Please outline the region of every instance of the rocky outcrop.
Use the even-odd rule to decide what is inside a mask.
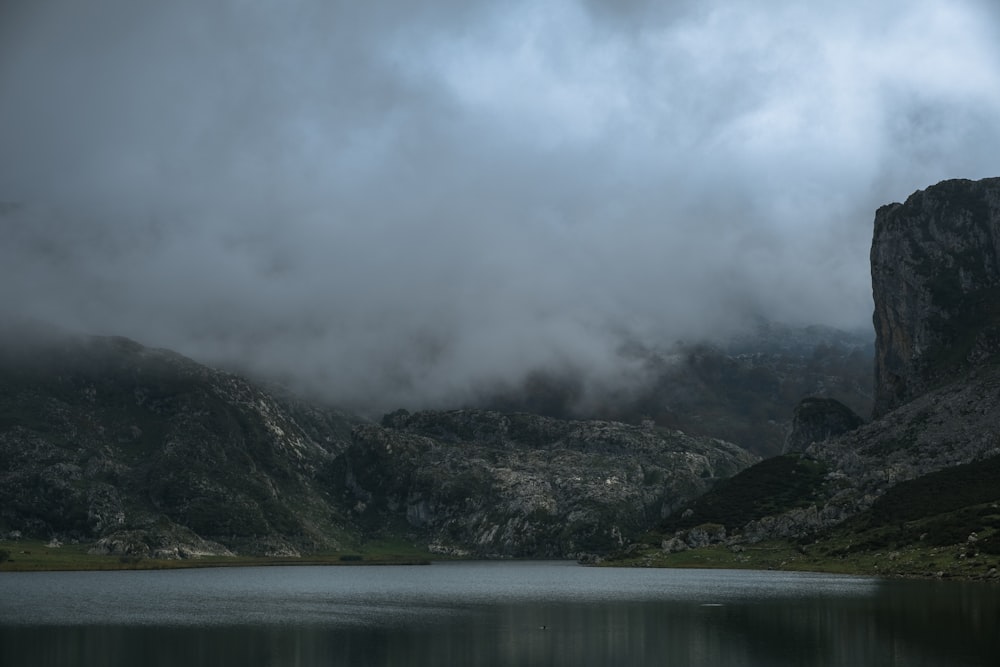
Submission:
[[[794,412],[791,431],[785,446],[785,453],[802,452],[814,442],[821,442],[833,437],[852,431],[865,422],[863,419],[841,403],[833,399],[810,397],[802,400]]]
[[[1000,349],[1000,177],[977,181],[949,180],[915,193],[902,204],[890,204],[877,210],[871,254],[871,265],[875,306],[874,321],[877,337],[874,417],[878,417],[994,357]]]
[[[115,532],[100,538],[90,550],[90,553],[102,555],[115,555],[132,559],[147,558],[166,559],[171,560],[197,558],[205,556],[234,556],[232,552],[222,545],[203,539],[191,531],[179,526],[162,524],[154,530],[124,530]]]
[[[385,418],[383,426],[363,426],[356,429],[352,445],[337,461],[354,519],[371,530],[390,525],[441,552],[494,556],[575,557],[618,549],[686,501],[703,492],[721,477],[729,477],[757,460],[755,456],[731,444],[707,438],[694,438],[677,431],[599,421],[567,421],[520,413],[506,414],[492,411],[462,410],[444,412],[396,413]]]

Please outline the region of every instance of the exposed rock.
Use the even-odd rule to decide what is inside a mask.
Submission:
[[[866,510],[884,493],[897,484],[948,468],[1000,455],[1000,443],[995,436],[995,425],[1000,422],[1000,369],[992,369],[973,380],[960,380],[934,390],[851,432],[807,447],[804,454],[824,462],[831,471],[821,492],[822,498],[808,508],[799,508],[753,521],[737,530],[750,541],[775,538],[800,537],[824,530]]]
[[[724,525],[718,524],[702,524],[688,530],[684,538],[685,542],[690,548],[697,548],[707,546],[724,542],[726,538],[726,529]]]
[[[179,526],[161,526],[157,529],[119,531],[103,537],[90,549],[90,553],[102,555],[115,555],[136,558],[177,559],[196,558],[206,556],[233,556],[232,552],[222,545],[203,539],[190,531]]]
[[[796,508],[783,513],[762,518],[748,523],[739,532],[739,540],[753,543],[768,539],[779,539],[798,538],[814,533],[841,522],[853,513],[837,504],[832,504],[820,507],[815,505],[805,508]]]
[[[484,556],[574,557],[620,549],[644,529],[722,477],[728,477],[756,461],[756,457],[731,444],[707,438],[694,438],[679,432],[608,422],[567,421],[524,414],[473,410],[394,414],[383,421],[392,427],[360,426],[350,447],[337,461],[348,495],[343,504],[355,507],[356,521],[372,530],[394,525],[436,545]]]
[[[470,555],[469,551],[455,546],[433,543],[428,546],[428,552],[435,555],[442,555],[462,558]]]
[[[689,548],[688,545],[682,537],[676,535],[663,540],[661,544],[661,549],[667,553],[675,553],[685,551]]]
[[[267,557],[296,558],[301,556],[301,552],[293,544],[283,537],[279,535],[268,535],[253,545],[252,552],[256,553],[260,553]]]
[[[977,181],[949,180],[915,193],[902,204],[889,204],[876,212],[871,258],[877,342],[874,416],[880,416],[933,388],[993,358],[1000,348],[1000,224],[1000,177]]]
[[[838,401],[828,398],[809,397],[802,400],[794,412],[791,432],[785,446],[785,452],[802,452],[813,442],[822,442],[830,438],[852,431],[865,422],[862,418]]]

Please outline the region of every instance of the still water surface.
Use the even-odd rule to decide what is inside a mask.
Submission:
[[[289,667],[352,665],[558,665],[799,666],[1000,666],[1000,586],[932,581],[885,581],[872,578],[772,572],[587,568],[561,562],[460,562],[408,567],[287,567],[73,573],[0,573],[0,667],[98,665]]]

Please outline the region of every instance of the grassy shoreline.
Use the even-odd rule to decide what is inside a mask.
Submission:
[[[770,570],[904,578],[929,578],[984,581],[1000,584],[1000,557],[982,555],[970,558],[958,547],[930,547],[912,546],[897,550],[873,551],[831,556],[828,548],[802,545],[778,541],[745,546],[738,549],[717,545],[671,553],[652,546],[607,558],[598,564],[605,567],[680,568]],[[311,554],[299,557],[209,556],[185,559],[132,558],[88,553],[91,543],[69,544],[53,547],[42,541],[23,540],[19,541],[0,541],[0,551],[9,551],[9,559],[0,563],[0,572],[166,570],[225,567],[291,566],[428,565],[434,560],[455,560],[437,554],[433,559],[419,547],[396,543],[374,543],[352,551]]]
[[[984,554],[969,557],[960,545],[949,547],[936,547],[913,545],[892,549],[846,553],[837,551],[826,544],[803,546],[789,542],[775,541],[734,548],[719,544],[673,553],[667,553],[658,548],[650,547],[607,559],[601,565],[635,567],[772,570],[919,579],[933,578],[1000,582],[1000,557]]]
[[[0,541],[0,550],[10,553],[7,560],[0,562],[0,572],[66,571],[160,570],[223,567],[293,566],[300,565],[348,566],[355,565],[427,565],[432,561],[425,552],[409,546],[373,544],[363,549],[341,552],[319,553],[298,557],[226,556],[207,556],[184,559],[137,558],[126,556],[90,554],[89,550],[94,545],[89,543],[66,544],[56,547],[35,539],[15,541]]]

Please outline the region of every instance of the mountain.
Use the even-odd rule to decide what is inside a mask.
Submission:
[[[101,540],[99,548],[124,554],[182,556],[235,551],[279,555],[340,546],[346,538],[346,524],[329,500],[329,492],[317,481],[324,467],[348,446],[355,418],[334,411],[304,406],[266,392],[237,376],[210,369],[172,352],[147,348],[124,338],[71,336],[46,328],[22,327],[4,331],[0,351],[0,530],[67,540]]]
[[[789,454],[761,462],[720,485],[662,522],[665,550],[678,552],[694,544],[704,544],[705,525],[715,526],[712,540],[738,553],[765,540],[794,540],[802,550],[838,558],[852,557],[881,572],[875,560],[888,550],[894,554],[890,569],[914,574],[959,568],[966,574],[997,572],[1000,543],[1000,488],[993,475],[1000,460],[1000,344],[996,316],[1000,283],[1000,178],[980,181],[946,181],[910,196],[905,203],[881,207],[876,214],[871,255],[875,306],[876,346],[874,419],[867,423],[843,405],[830,400],[802,402],[796,413]],[[947,562],[939,553],[946,546]]]
[[[133,557],[177,558],[233,554],[280,556],[358,551],[368,539],[404,540],[436,551],[496,556],[577,556],[619,548],[679,505],[758,459],[730,443],[660,429],[608,422],[564,421],[530,415],[475,411],[396,413],[379,425],[200,364],[168,350],[150,349],[125,338],[76,336],[37,326],[12,326],[0,333],[0,534],[94,543],[94,551]]]

